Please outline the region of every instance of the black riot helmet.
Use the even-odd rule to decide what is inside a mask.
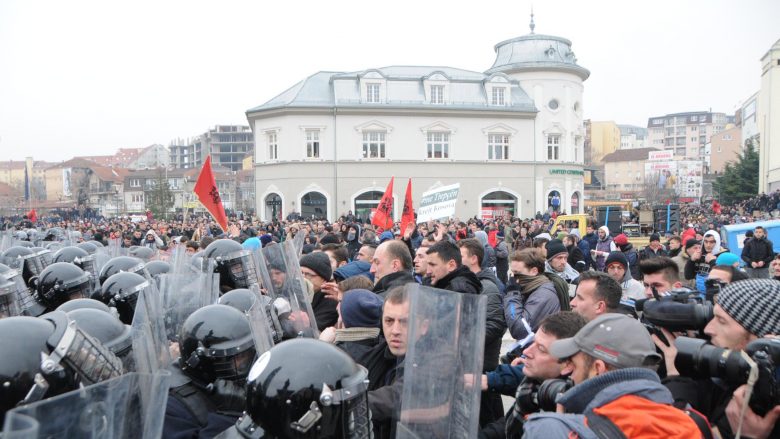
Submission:
[[[16,284],[9,280],[0,277],[0,319],[10,317],[22,315],[22,310],[18,301]]]
[[[111,276],[121,271],[139,274],[143,274],[144,262],[137,258],[129,256],[119,256],[111,259],[101,268],[99,275],[100,286]]]
[[[65,247],[57,251],[54,255],[53,262],[67,262],[74,263],[83,269],[81,265],[81,260],[89,256],[89,253],[85,250],[79,247],[75,246],[68,246],[70,247]]]
[[[129,255],[140,259],[147,262],[152,260],[156,254],[155,250],[148,247],[142,246],[136,246],[128,251]]]
[[[368,378],[366,369],[356,363],[345,353],[333,345],[314,339],[299,338],[278,344],[265,353],[255,362],[248,376],[247,391],[247,413],[255,425],[263,429],[270,437],[303,439],[316,438],[370,438],[371,426],[367,403]],[[246,420],[240,420],[235,427],[241,429],[246,427]]]
[[[45,267],[49,265],[53,262],[53,253],[48,249],[41,247],[35,247],[30,248],[42,261]]]
[[[41,318],[23,317],[14,317],[0,320],[0,333],[15,335],[0,338],[0,350],[6,354],[0,364],[0,410],[2,414],[20,403],[30,403],[75,389],[81,384],[85,386],[120,376],[124,371],[120,360],[97,340],[80,329],[74,320],[68,318],[67,313],[55,311]]]
[[[160,275],[169,273],[171,271],[171,267],[169,263],[164,261],[154,260],[155,261],[150,261],[145,264],[145,268],[148,274],[152,278],[156,278]]]
[[[22,274],[25,284],[29,285],[30,280],[32,277],[40,275],[43,270],[47,266],[45,262],[44,255],[31,249],[32,245],[30,247],[16,246],[11,247],[3,253],[2,257],[10,261],[15,260],[21,260],[23,269]]]
[[[218,303],[221,304],[231,306],[244,313],[250,309],[257,299],[257,295],[248,289],[242,288],[229,291],[220,297]]]
[[[131,324],[133,319],[135,307],[138,300],[138,296],[142,290],[149,287],[149,283],[146,278],[138,274],[129,272],[120,272],[108,278],[102,285],[100,291],[95,293],[93,297],[109,306],[117,309],[121,321],[126,324]]]
[[[75,246],[84,250],[89,254],[91,255],[96,253],[97,251],[97,246],[92,242],[87,241],[79,243]]]
[[[248,288],[252,286],[258,286],[258,280],[255,266],[251,251],[243,249],[240,243],[228,239],[219,239],[208,245],[203,254],[204,258],[213,260],[215,263],[215,272],[220,274],[220,288],[221,292],[225,292],[238,288]],[[204,271],[208,266],[204,262]]]
[[[52,310],[69,300],[80,298],[88,298],[92,292],[92,284],[90,275],[72,263],[58,262],[49,266],[38,276],[32,279],[31,283],[35,290],[38,301],[50,310]]]
[[[128,367],[128,360],[132,351],[132,342],[131,329],[130,325],[124,324],[116,317],[109,312],[96,309],[82,308],[67,312],[68,317],[76,322],[79,328],[99,341],[102,345],[110,350],[115,355],[122,360],[124,365]]]
[[[57,311],[69,312],[74,310],[81,309],[93,309],[108,313],[111,313],[111,309],[105,304],[97,300],[89,298],[81,298],[68,301],[61,305],[56,308]]]
[[[44,241],[61,241],[65,239],[65,234],[62,228],[58,227],[52,227],[45,232]]]
[[[105,246],[99,241],[92,239],[94,240],[87,241],[92,244],[98,248],[104,248]]]
[[[230,306],[217,304],[206,306],[195,311],[184,321],[180,331],[179,344],[181,356],[179,363],[182,370],[189,376],[204,383],[211,383],[218,379],[240,381],[244,381],[255,358],[256,352],[249,322],[240,311]]]

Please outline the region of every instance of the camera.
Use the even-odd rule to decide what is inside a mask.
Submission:
[[[675,361],[675,365],[682,376],[693,377],[714,377],[719,378],[732,385],[739,385],[746,384],[751,370],[751,366],[742,355],[741,351],[735,351],[716,347],[708,344],[703,340],[685,337],[678,337],[675,342],[678,353]],[[749,404],[752,410],[759,416],[763,416],[776,405],[780,404],[780,383],[777,372],[777,366],[780,362],[780,340],[763,338],[749,343],[744,352],[757,364],[759,374]]]
[[[661,333],[659,327],[672,331],[703,330],[709,321],[714,317],[713,304],[701,298],[698,292],[687,289],[676,289],[671,291],[669,295],[653,299],[638,300],[635,305],[637,310],[642,312],[642,322],[650,332],[657,335]]]
[[[524,416],[542,411],[553,412],[556,410],[556,402],[557,396],[574,387],[574,383],[569,379],[550,379],[546,380],[541,383],[535,380],[525,378],[518,387],[514,409],[519,415]]]
[[[714,303],[721,291],[727,284],[719,279],[711,278],[713,279],[705,279],[705,300],[709,302]]]

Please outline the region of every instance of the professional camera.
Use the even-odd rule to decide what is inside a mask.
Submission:
[[[719,279],[714,278],[710,279],[705,279],[705,300],[709,302],[714,303],[716,299],[720,293],[723,287],[724,287],[728,284]]]
[[[733,385],[739,385],[746,384],[752,367],[743,356],[741,351],[734,351],[707,344],[704,340],[685,337],[678,337],[675,342],[678,353],[675,361],[675,365],[681,375],[691,377],[717,377]],[[763,416],[776,405],[780,405],[780,381],[778,381],[777,368],[780,363],[780,339],[773,339],[761,338],[748,344],[744,352],[749,357],[755,362],[758,368],[758,377],[749,404],[752,410],[759,416]]]
[[[574,386],[574,382],[569,379],[549,379],[540,383],[534,379],[524,378],[517,390],[514,411],[523,416],[542,411],[549,412],[554,412],[556,409],[556,402],[557,396],[565,392]]]
[[[703,330],[709,321],[714,317],[713,310],[713,304],[702,299],[698,292],[687,289],[676,289],[671,291],[669,295],[652,299],[636,300],[636,310],[642,312],[642,322],[650,332],[657,335],[661,333],[659,327],[672,331]]]

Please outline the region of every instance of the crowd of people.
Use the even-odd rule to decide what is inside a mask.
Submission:
[[[780,357],[780,262],[764,227],[756,226],[740,251],[724,248],[718,229],[723,225],[757,219],[751,208],[770,214],[780,200],[778,193],[725,209],[717,205],[681,208],[681,233],[651,234],[647,247],[635,248],[628,237],[590,222],[583,229],[560,226],[554,231],[548,218],[447,219],[382,230],[346,214],[333,223],[295,218],[270,222],[232,216],[227,231],[204,215],[172,220],[58,217],[6,219],[0,294],[17,294],[19,305],[0,309],[0,332],[26,334],[28,346],[40,346],[34,334],[50,335],[63,321],[77,320],[74,302],[90,300],[117,324],[143,327],[137,306],[142,295],[161,295],[167,339],[150,341],[170,359],[157,365],[173,372],[161,437],[396,437],[399,422],[424,425],[432,438],[455,430],[440,419],[470,410],[453,403],[401,415],[407,349],[433,327],[409,312],[416,286],[485,298],[481,350],[482,373],[451,376],[457,388],[481,392],[476,430],[468,430],[480,438],[675,437],[780,437],[774,423],[780,415],[780,386],[774,376]],[[71,381],[90,384],[148,368],[138,367],[149,358],[105,348],[106,376],[96,378],[75,367]],[[53,395],[29,379],[3,396],[3,412]],[[250,314],[256,302],[264,308],[257,318],[266,325],[273,347],[259,345]],[[39,354],[52,350],[43,343],[22,376],[42,375]],[[182,306],[197,295],[199,303],[170,328]],[[219,282],[211,288],[204,273],[219,273]],[[515,341],[507,351],[501,351],[507,333]],[[506,411],[501,395],[516,398]],[[115,345],[92,333],[105,346]]]

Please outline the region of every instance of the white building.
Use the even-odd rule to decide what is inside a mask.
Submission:
[[[462,184],[455,215],[461,218],[506,213],[527,217],[546,209],[553,195],[561,197],[561,208],[569,213],[581,211],[583,188],[582,84],[590,72],[577,64],[568,39],[536,34],[532,33],[496,44],[497,57],[493,66],[483,73],[448,67],[392,66],[353,72],[317,72],[264,104],[246,112],[255,140],[257,211],[263,220],[299,212],[305,217],[326,217],[331,221],[350,210],[364,219],[377,204],[390,178],[394,176],[395,218],[399,220],[407,179],[411,177],[415,204],[423,192],[441,185]]]
[[[618,125],[621,135],[621,140],[620,149],[632,149],[645,148],[645,143],[647,136],[647,129],[643,127],[628,125]]]
[[[759,192],[772,192],[780,188],[780,40],[778,40],[761,59],[762,68],[761,87],[758,100],[758,121],[760,141],[759,188]]]
[[[743,147],[748,139],[758,139],[759,135],[759,130],[757,114],[759,92],[756,92],[742,104],[737,112],[737,124],[741,129],[741,144]]]

